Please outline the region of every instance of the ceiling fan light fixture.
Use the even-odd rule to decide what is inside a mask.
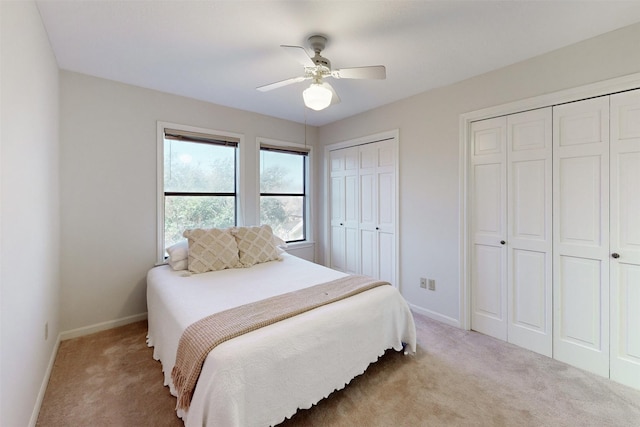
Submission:
[[[332,94],[331,90],[330,90],[325,87],[323,87],[321,83],[312,83],[309,88],[305,89],[303,92],[303,97],[305,105],[309,108],[318,111],[322,110],[326,108],[331,104]]]

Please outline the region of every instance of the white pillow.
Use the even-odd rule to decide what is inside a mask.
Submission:
[[[238,248],[235,238],[228,230],[216,229],[195,229],[193,230],[185,230],[183,234],[188,240],[188,270],[193,273],[201,273],[226,269],[240,267]]]
[[[282,239],[274,234],[273,237],[272,241],[274,245],[275,246],[283,249],[287,248],[287,243]]]
[[[172,269],[176,271],[187,270],[188,268],[188,259],[182,259],[184,260],[174,261],[169,260],[168,263],[171,267]]]
[[[172,245],[165,249],[168,255],[169,255],[167,261],[173,270],[186,270],[188,267],[188,240],[184,240]]]

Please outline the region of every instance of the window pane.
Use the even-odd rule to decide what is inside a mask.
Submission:
[[[164,140],[164,192],[204,192],[215,193],[235,191],[235,178],[234,174],[235,164],[235,147],[231,147],[208,144],[170,140]]]
[[[305,156],[301,155],[260,150],[260,193],[293,193],[304,194],[304,166]]]
[[[179,241],[183,240],[182,234],[185,229],[198,228],[213,228],[217,227],[224,228],[235,225],[235,197],[231,196],[165,196],[165,248]]]
[[[303,214],[304,196],[298,196],[276,197],[274,196],[262,196],[260,202],[261,224],[269,224],[273,230],[274,234],[286,241],[293,241],[304,240],[304,227]]]

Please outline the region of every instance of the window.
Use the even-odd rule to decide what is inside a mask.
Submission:
[[[261,224],[267,224],[271,226],[275,234],[287,242],[297,242],[306,240],[307,216],[307,200],[308,156],[309,150],[305,147],[295,147],[261,144],[260,149],[260,218]]]
[[[228,227],[236,224],[237,210],[237,172],[238,138],[163,127],[162,132],[163,173],[162,184],[162,204],[160,225],[162,236],[159,241],[163,242],[160,259],[164,258],[164,248],[184,239],[182,234],[185,229],[198,228]]]

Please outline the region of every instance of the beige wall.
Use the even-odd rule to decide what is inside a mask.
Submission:
[[[241,134],[245,137],[241,144],[241,223],[252,225],[258,222],[257,185],[257,137],[296,142],[304,142],[304,125],[93,77],[66,71],[61,71],[61,161],[62,259],[61,328],[65,332],[146,313],[146,273],[155,264],[156,256],[156,122],[161,121]],[[307,130],[308,143],[313,146],[317,133],[315,127]]]
[[[0,172],[0,426],[26,426],[35,422],[39,400],[46,384],[43,380],[56,346],[59,328],[58,321],[60,276],[59,271],[60,236],[58,142],[58,69],[36,6],[30,2],[4,2],[0,3],[1,76],[0,101],[1,111]],[[48,339],[45,340],[45,323],[48,323]]]
[[[640,36],[640,23],[532,59],[446,87],[421,94],[320,128],[319,133],[320,142],[325,145],[387,130],[399,128],[400,138],[400,272],[402,293],[411,304],[438,319],[454,324],[460,320],[460,184],[459,116],[463,113],[633,73],[640,72],[640,51],[637,47]],[[437,284],[435,293],[419,288],[419,277],[435,278]],[[326,243],[325,233],[316,253],[323,253]],[[320,176],[320,182],[325,184],[325,176]]]

